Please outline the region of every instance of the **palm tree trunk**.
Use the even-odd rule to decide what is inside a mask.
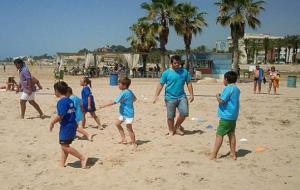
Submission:
[[[265,48],[265,53],[264,60],[264,64],[267,64],[267,58],[268,50],[269,49]]]
[[[277,63],[280,64],[280,59],[281,47],[279,46],[277,50],[277,55],[278,53],[277,58]]]
[[[233,40],[233,62],[232,67],[233,71],[237,72],[239,63],[239,50],[238,39],[236,38],[234,39]]]
[[[143,73],[142,73],[144,77],[146,73],[146,68],[147,56],[149,55],[145,54],[142,54],[143,70]]]

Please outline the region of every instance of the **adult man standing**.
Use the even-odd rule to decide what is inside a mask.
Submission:
[[[19,72],[19,76],[20,80],[19,84],[19,88],[21,91],[20,101],[21,109],[21,118],[24,119],[25,112],[26,108],[26,102],[29,101],[29,102],[38,112],[41,118],[43,119],[46,117],[45,116],[39,106],[34,100],[36,88],[33,83],[31,74],[30,73],[23,60],[19,59],[15,59],[17,60],[14,60],[14,63]]]
[[[256,91],[258,85],[258,92],[260,95],[261,91],[261,84],[264,79],[264,70],[257,64],[255,69],[253,70],[254,82],[254,94],[256,94]]]
[[[189,102],[193,102],[194,98],[193,89],[191,81],[192,80],[191,76],[187,70],[181,67],[180,58],[177,54],[171,57],[171,61],[170,68],[163,72],[162,76],[161,76],[159,85],[158,85],[153,103],[157,101],[160,93],[166,84],[165,91],[165,99],[167,110],[167,118],[168,122],[169,134],[173,135],[176,134],[180,135],[184,135],[184,132],[181,126],[185,119],[189,114],[188,101],[184,89],[184,85],[187,84],[188,90],[190,94]],[[179,115],[175,124],[174,120],[176,115],[176,109],[180,110],[179,111]]]

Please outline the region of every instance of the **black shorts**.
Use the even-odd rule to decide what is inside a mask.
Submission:
[[[63,145],[67,145],[71,144],[74,139],[70,139],[72,140],[59,140],[59,144]]]

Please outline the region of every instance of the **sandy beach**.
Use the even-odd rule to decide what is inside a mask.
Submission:
[[[263,94],[254,95],[252,91],[252,83],[242,83],[238,84],[241,91],[241,108],[236,130],[238,159],[234,161],[227,156],[215,161],[208,160],[208,156],[213,146],[218,119],[216,115],[217,103],[214,95],[223,89],[223,84],[219,82],[214,84],[193,84],[195,95],[195,100],[190,106],[190,116],[183,125],[186,131],[186,136],[164,136],[167,131],[166,120],[166,113],[162,94],[158,103],[151,103],[159,79],[133,79],[131,87],[138,99],[135,105],[136,112],[135,121],[133,125],[139,145],[137,151],[133,151],[131,146],[118,144],[119,135],[113,123],[118,116],[118,106],[102,109],[98,109],[96,113],[107,127],[102,131],[95,129],[95,122],[88,116],[86,131],[95,135],[93,143],[86,140],[75,140],[71,145],[89,156],[88,165],[90,169],[81,169],[79,161],[70,155],[67,161],[67,168],[59,168],[60,150],[58,139],[59,125],[56,125],[54,131],[50,134],[49,129],[50,117],[43,120],[37,118],[37,112],[28,104],[24,121],[19,118],[20,109],[19,102],[19,96],[13,92],[0,92],[0,148],[1,152],[0,163],[0,190],[13,189],[70,189],[74,190],[89,189],[181,189],[210,189],[214,190],[223,189],[270,189],[274,190],[289,189],[298,189],[300,184],[300,120],[300,88],[286,88],[286,81],[282,81],[279,90],[280,95],[274,96],[266,94],[268,85],[263,85]],[[40,105],[45,114],[53,117],[55,113],[56,99],[53,94],[53,86],[54,80],[51,68],[37,68],[30,68],[33,75],[39,79],[44,88],[36,93],[36,100]],[[92,79],[92,89],[97,106],[116,97],[119,92],[118,88],[109,86],[107,78]],[[81,88],[79,84],[80,77],[66,76],[65,81],[73,88],[74,94],[79,95]],[[4,83],[8,76],[14,75],[18,81],[18,74],[15,66],[8,66],[5,74],[1,69],[0,82]],[[226,155],[229,150],[226,137],[219,155]],[[199,117],[199,121],[190,119]],[[210,124],[214,128],[206,128]],[[242,143],[239,139],[246,139]]]

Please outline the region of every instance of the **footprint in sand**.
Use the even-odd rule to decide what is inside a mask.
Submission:
[[[167,181],[163,178],[159,177],[155,177],[153,178],[147,178],[146,177],[145,182],[151,184],[156,182],[157,183],[163,183]]]

